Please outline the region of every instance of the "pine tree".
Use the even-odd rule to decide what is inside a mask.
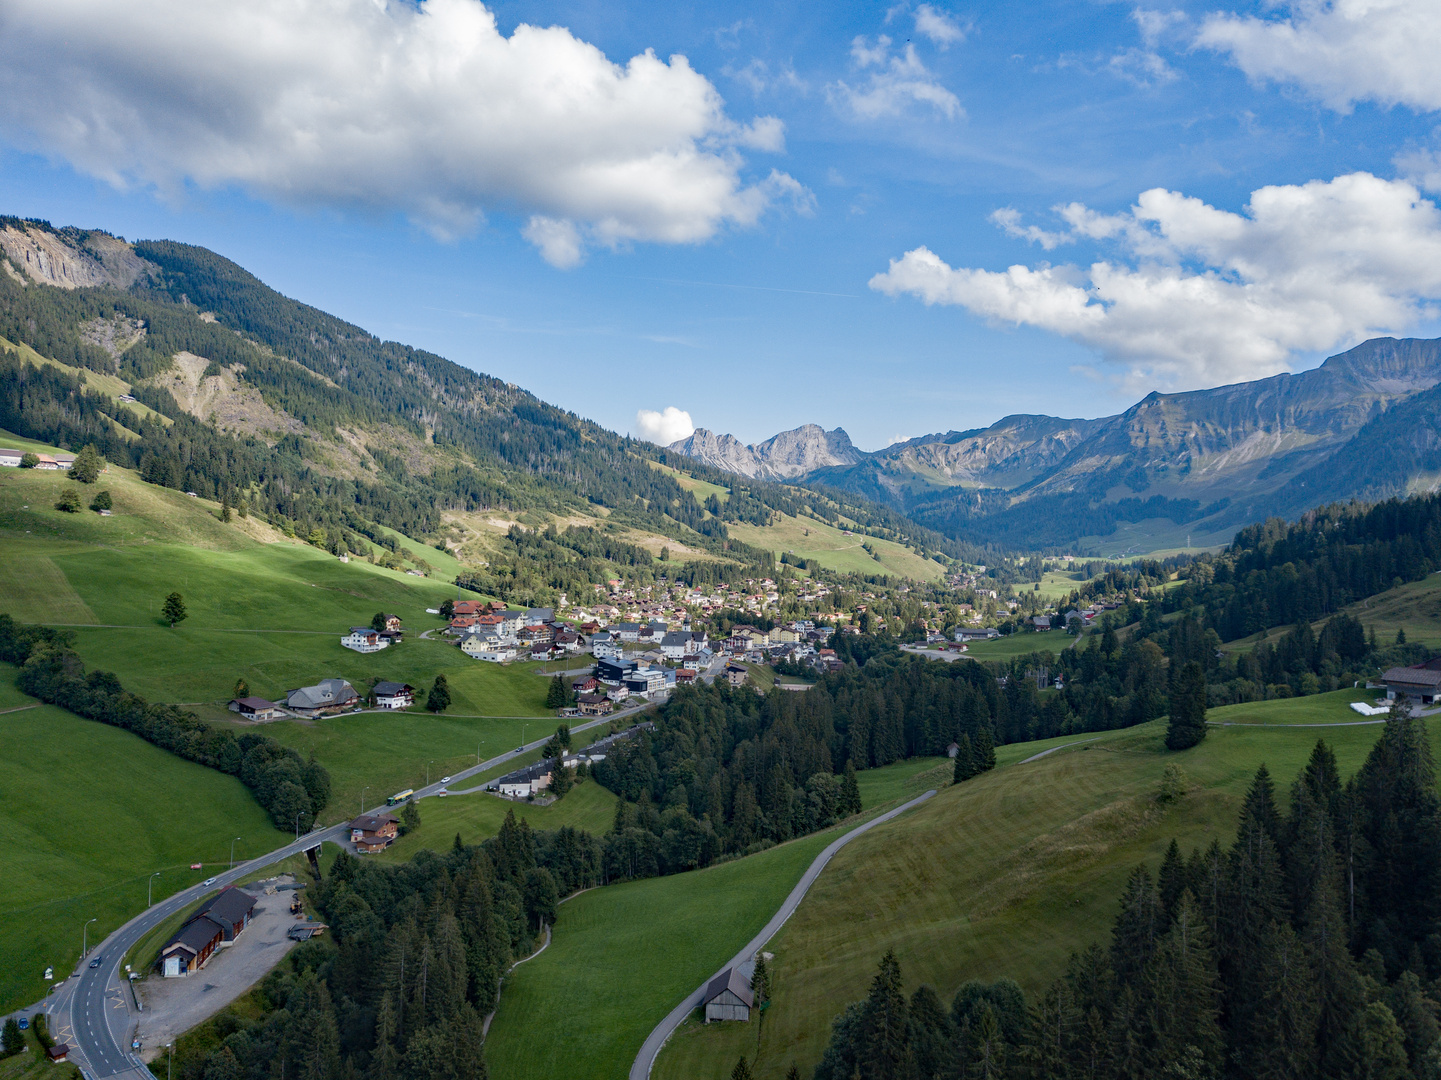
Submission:
[[[753,1073],[745,1057],[741,1056],[732,1071],[731,1076],[731,1080],[753,1080]]]
[[[5,1022],[3,1032],[0,1036],[0,1051],[6,1056],[11,1056],[18,1053],[24,1049],[24,1037],[15,1017],[11,1016]]]
[[[232,508],[229,494],[227,490],[222,496],[220,511],[220,520],[224,523],[229,523],[232,519]]]
[[[962,782],[974,776],[976,772],[973,749],[968,735],[962,734],[957,740],[957,749],[953,767],[953,784]]]
[[[233,697],[238,699],[250,696],[250,690],[246,681],[243,677],[237,678],[234,688]]]
[[[866,1000],[862,1030],[862,1042],[857,1056],[862,1075],[875,1080],[904,1080],[907,1071],[908,1045],[908,1009],[901,987],[900,969],[893,950],[888,950],[881,962]]]
[[[77,455],[67,474],[70,478],[86,484],[92,484],[97,481],[106,464],[104,459],[94,444],[87,444]]]
[[[162,609],[162,616],[172,629],[179,622],[187,618],[187,611],[182,596],[177,592],[172,592],[166,597]]]
[[[858,813],[863,810],[854,760],[848,759],[842,781],[840,796],[840,810],[846,816]]]
[[[968,1076],[980,1080],[999,1080],[1005,1075],[1007,1048],[997,1016],[989,1004],[983,1004],[970,1031],[968,1043]]]
[[[112,510],[114,505],[112,493],[108,490],[101,490],[95,495],[90,504],[90,510],[98,512]]]
[[[451,703],[451,698],[445,674],[437,674],[433,687],[427,696],[426,706],[429,711],[437,714],[448,709]]]
[[[1224,1058],[1225,1042],[1219,1023],[1221,1000],[1218,971],[1205,923],[1196,907],[1189,889],[1178,899],[1172,927],[1160,941],[1145,974],[1145,991],[1151,1005],[1148,1019],[1153,1075],[1164,1075],[1170,1063],[1192,1057],[1204,1062],[1209,1075],[1219,1075]]]
[[[996,764],[994,741],[988,725],[983,723],[979,728],[973,749],[976,772],[980,773],[988,771],[994,768]]]
[[[1390,1010],[1384,1003],[1377,1001],[1369,1004],[1359,1011],[1346,1035],[1345,1044],[1340,1053],[1342,1071],[1338,1074],[1348,1080],[1410,1080],[1411,1076],[1405,1046],[1404,1035]]]
[[[1177,841],[1173,838],[1168,847],[1158,874],[1157,882],[1158,894],[1161,907],[1163,927],[1168,927],[1173,919],[1182,894],[1188,889],[1189,883],[1186,865],[1181,855]]]
[[[1183,750],[1195,746],[1205,738],[1206,692],[1205,671],[1197,661],[1185,663],[1173,679],[1170,695],[1167,747],[1172,750]]]
[[[1120,902],[1121,909],[1114,924],[1111,959],[1117,979],[1123,985],[1139,982],[1156,949],[1156,944],[1161,932],[1161,913],[1157,894],[1148,869],[1142,863],[1132,871]]]
[[[568,703],[568,695],[563,676],[557,673],[550,681],[547,693],[546,708],[564,708]]]

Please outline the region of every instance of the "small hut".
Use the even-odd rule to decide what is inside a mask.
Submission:
[[[754,999],[749,980],[735,968],[728,968],[714,978],[706,988],[704,999],[705,1017],[706,1022],[732,1020],[748,1021]]]

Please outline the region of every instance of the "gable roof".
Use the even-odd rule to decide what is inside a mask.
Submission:
[[[224,925],[240,922],[254,907],[256,902],[255,898],[242,890],[232,887],[227,887],[207,900],[197,912],[197,916],[206,915],[216,919]]]
[[[375,811],[370,813],[361,815],[349,823],[349,828],[353,830],[360,830],[364,832],[376,832],[387,824],[399,822],[397,818],[388,812],[380,811]]]
[[[252,696],[235,699],[235,703],[245,708],[255,711],[260,711],[269,710],[275,708],[275,704],[267,700]]]
[[[1441,686],[1441,671],[1420,667],[1396,667],[1387,670],[1382,677],[1383,683],[1394,683],[1410,685],[1434,687]]]
[[[372,692],[378,696],[393,696],[408,692],[413,692],[414,688],[407,684],[386,681],[376,683]]]
[[[749,980],[733,967],[716,975],[707,986],[704,997],[704,1002],[710,1002],[728,990],[741,1000],[748,1008],[755,1002]]]
[[[290,692],[287,696],[287,705],[294,708],[319,708],[343,703],[358,697],[352,686],[343,679],[329,678],[313,686],[299,688]]]

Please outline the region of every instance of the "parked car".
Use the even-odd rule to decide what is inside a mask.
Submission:
[[[18,1024],[21,1030],[28,1030],[29,1026],[29,1018],[24,1016],[18,1017]]]

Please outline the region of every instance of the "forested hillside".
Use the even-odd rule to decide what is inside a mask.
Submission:
[[[445,510],[533,511],[545,515],[605,513],[609,522],[675,538],[737,564],[764,568],[772,556],[731,544],[725,522],[768,523],[773,514],[806,514],[949,555],[980,555],[865,499],[745,480],[686,461],[689,473],[730,490],[728,498],[703,505],[666,469],[655,467],[666,455],[538,400],[520,388],[362,330],[270,289],[234,263],[202,248],[164,241],[134,244],[144,270],[131,285],[67,289],[29,280],[7,261],[0,287],[0,426],[23,436],[75,449],[94,442],[110,460],[139,469],[146,480],[245,507],[302,536],[320,533],[334,551],[383,525],[416,537],[434,538]],[[270,413],[264,420],[226,427],[186,409],[165,384],[180,353],[206,360],[205,376],[224,373],[260,396]],[[68,243],[75,259],[93,261],[94,234],[7,219],[10,226],[47,231]],[[85,377],[86,370],[122,379],[153,413],[136,409]],[[37,368],[15,345],[70,366]]]

